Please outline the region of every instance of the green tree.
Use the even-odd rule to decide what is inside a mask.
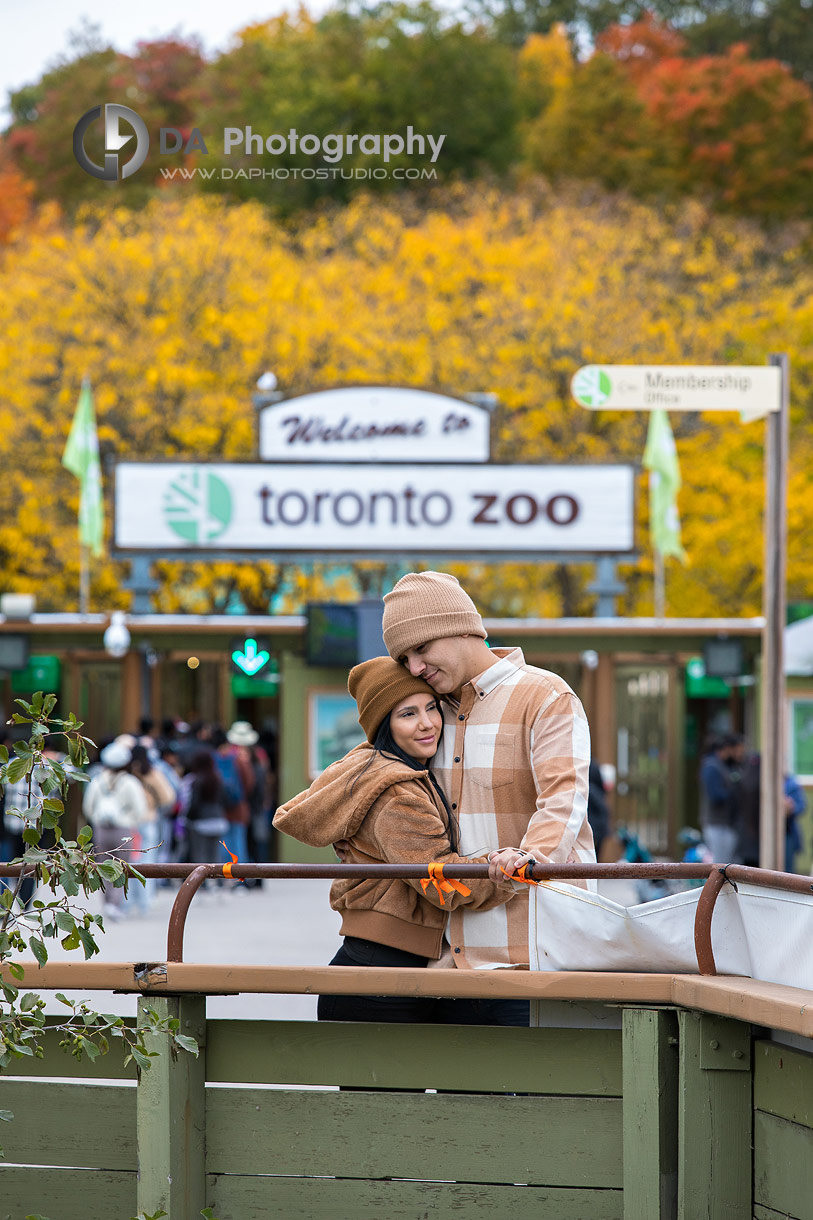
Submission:
[[[65,720],[53,717],[57,696],[38,692],[30,702],[15,700],[21,711],[13,713],[12,724],[29,726],[30,738],[15,742],[10,756],[7,746],[0,746],[0,782],[23,794],[16,804],[7,803],[5,815],[21,820],[24,852],[9,863],[22,869],[0,892],[0,1072],[15,1060],[44,1057],[42,1041],[46,1026],[45,1002],[36,992],[24,992],[16,985],[27,977],[19,956],[29,952],[41,967],[49,960],[48,942],[58,939],[65,950],[82,950],[86,959],[98,953],[97,935],[105,930],[102,917],[85,911],[80,902],[107,884],[126,889],[131,882],[144,883],[135,868],[108,854],[96,856],[89,826],[81,830],[76,840],[65,839],[61,827],[68,781],[84,782],[88,740],[81,735],[82,724],[71,712]],[[94,1060],[108,1051],[112,1039],[122,1039],[127,1047],[125,1062],[134,1061],[138,1072],[151,1066],[150,1034],[169,1034],[174,1049],[199,1053],[195,1040],[178,1032],[178,1021],[165,1021],[152,1011],[147,1024],[136,1027],[115,1016],[96,1012],[86,1002],[72,1001],[59,993],[56,998],[70,1011],[66,1017],[48,1025],[59,1033],[60,1047],[80,1059],[85,1055]],[[47,734],[56,733],[67,743],[68,761],[64,763],[44,753]],[[24,874],[32,875],[40,889],[27,909],[19,903]],[[0,1119],[10,1122],[14,1115],[0,1110]]]
[[[226,189],[240,198],[259,198],[284,211],[323,199],[345,200],[360,189],[389,190],[403,185],[403,180],[370,178],[369,170],[434,169],[439,180],[455,174],[472,175],[482,170],[505,171],[515,157],[516,106],[513,59],[509,51],[482,32],[447,18],[426,1],[416,5],[386,3],[369,10],[335,9],[316,22],[303,10],[242,31],[237,48],[221,56],[206,72],[201,88],[208,100],[201,125],[205,133],[250,126],[255,134],[287,136],[290,130],[319,137],[373,134],[406,136],[408,126],[418,135],[446,136],[433,166],[430,145],[410,155],[407,148],[385,161],[383,155],[362,155],[357,146],[339,162],[291,148],[281,153],[247,152],[239,146],[227,157],[217,150],[205,159],[206,168],[233,170],[235,176],[226,184],[216,177],[203,187],[218,192]],[[248,170],[289,173],[287,180],[247,176]],[[315,170],[328,173],[321,180],[312,176]]]

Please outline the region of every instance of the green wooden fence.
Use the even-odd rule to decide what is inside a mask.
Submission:
[[[157,1059],[138,1085],[116,1048],[94,1065],[70,1059],[48,1044],[45,1060],[19,1064],[20,1076],[0,1076],[0,1108],[14,1110],[15,1120],[0,1131],[7,1159],[0,1173],[0,1216],[17,1220],[36,1212],[56,1220],[121,1220],[162,1209],[174,1220],[194,1220],[205,1205],[221,1220],[463,1220],[509,1216],[522,1220],[740,1220],[813,1219],[813,1054],[770,1041],[765,1030],[732,1019],[674,1007],[606,1006],[603,1028],[544,1027],[525,1029],[205,1020],[205,996],[140,998],[181,1021],[181,1030],[199,1037],[202,1055],[172,1058],[161,1042]],[[582,1006],[572,1005],[575,1024]]]

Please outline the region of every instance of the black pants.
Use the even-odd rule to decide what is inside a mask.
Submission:
[[[340,995],[318,997],[317,1019],[331,1021],[359,1021],[389,1023],[419,1023],[502,1026],[529,1026],[529,1002],[520,1000],[460,999],[421,997]],[[353,937],[345,937],[344,942],[329,965],[372,967],[400,967],[423,968],[429,959],[374,942]]]

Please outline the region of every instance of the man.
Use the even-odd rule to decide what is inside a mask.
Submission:
[[[488,648],[486,630],[472,600],[451,574],[425,571],[404,576],[384,598],[383,639],[389,654],[431,685],[442,699],[445,730],[432,766],[459,823],[461,854],[489,854],[492,879],[500,879],[502,867],[510,873],[530,858],[558,863],[595,861],[593,838],[587,818],[590,733],[581,702],[558,675],[526,664],[521,649]],[[528,967],[528,889],[523,885],[511,903],[492,912],[451,912],[448,929],[449,953],[439,964],[467,968]]]
[[[740,806],[740,783],[744,749],[743,739],[733,733],[720,737],[712,737],[707,742],[700,770],[700,820],[703,837],[716,863],[741,863],[740,840],[743,827]]]

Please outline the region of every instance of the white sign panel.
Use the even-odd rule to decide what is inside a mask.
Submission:
[[[167,551],[364,552],[464,553],[535,552],[629,552],[633,547],[633,466],[466,466],[402,467],[237,464],[123,463],[116,467],[116,546],[123,550]]]
[[[580,405],[589,409],[614,410],[739,411],[753,419],[780,408],[780,369],[775,366],[659,366],[589,365],[578,370],[571,381],[571,394]]]
[[[392,387],[348,387],[301,395],[261,409],[259,420],[259,457],[266,461],[346,462],[353,461],[397,462],[487,462],[490,451],[490,419],[488,410],[461,400],[421,390]]]

